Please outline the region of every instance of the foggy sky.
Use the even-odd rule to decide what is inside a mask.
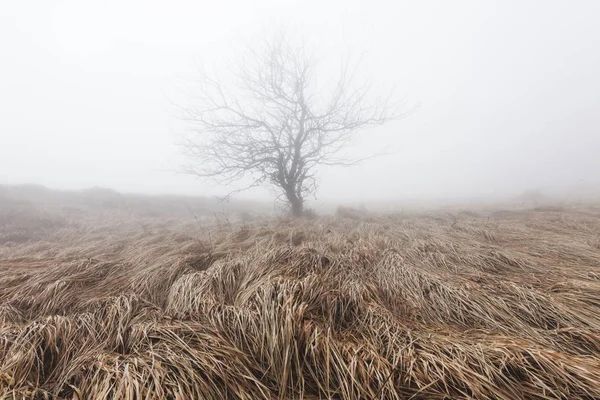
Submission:
[[[39,183],[58,188],[109,187],[128,192],[206,194],[221,194],[222,190],[192,177],[169,172],[185,162],[174,143],[180,127],[169,108],[172,94],[187,78],[194,77],[196,59],[213,62],[232,56],[230,43],[251,38],[270,26],[283,23],[326,48],[363,54],[366,65],[380,81],[397,84],[401,94],[420,108],[406,119],[378,130],[365,132],[357,148],[372,148],[374,143],[392,144],[400,152],[350,168],[325,168],[320,171],[319,199],[369,200],[427,196],[471,196],[510,193],[533,187],[556,186],[600,182],[600,1],[350,1],[346,0],[170,1],[7,0],[0,7],[0,183]],[[263,189],[246,195],[264,199],[270,194]]]

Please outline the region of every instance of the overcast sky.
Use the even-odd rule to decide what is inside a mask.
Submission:
[[[0,6],[0,183],[39,183],[58,188],[104,186],[127,192],[217,194],[222,190],[194,178],[169,172],[184,162],[175,144],[180,125],[172,115],[170,100],[185,79],[194,76],[196,59],[216,63],[233,56],[232,43],[253,38],[275,25],[287,25],[327,51],[364,54],[365,64],[379,81],[397,84],[402,95],[420,107],[410,116],[381,130],[365,132],[359,148],[384,143],[401,151],[353,168],[330,168],[320,171],[319,199],[365,200],[433,196],[471,196],[517,192],[527,188],[599,182],[600,172],[600,0],[555,1],[444,1],[262,0],[182,1],[3,0]],[[267,198],[269,192],[258,190],[250,195]]]

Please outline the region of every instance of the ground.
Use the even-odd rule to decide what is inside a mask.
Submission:
[[[109,399],[443,399],[556,399],[600,398],[600,208],[593,205],[567,205],[534,209],[506,208],[386,213],[344,210],[337,215],[298,220],[272,218],[246,223],[161,214],[144,215],[114,207],[37,207],[7,199],[0,211],[0,398]]]

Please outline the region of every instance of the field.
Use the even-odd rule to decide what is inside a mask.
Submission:
[[[213,211],[170,213],[149,206],[80,200],[64,207],[64,199],[43,201],[29,192],[29,201],[5,191],[0,204],[0,399],[110,399],[600,399],[600,208],[593,205],[464,209],[376,214],[343,209],[336,215],[298,220],[263,218],[246,224]]]

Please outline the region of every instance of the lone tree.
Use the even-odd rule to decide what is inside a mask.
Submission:
[[[353,165],[366,158],[352,159],[340,153],[361,128],[378,126],[403,116],[387,96],[370,97],[370,84],[355,85],[355,68],[350,68],[349,62],[342,63],[339,75],[320,87],[316,83],[316,63],[313,57],[309,56],[304,45],[294,46],[285,35],[278,35],[258,48],[250,48],[236,66],[232,83],[235,95],[220,80],[203,73],[197,83],[201,84],[195,107],[183,108],[183,119],[192,123],[192,135],[181,144],[192,163],[185,171],[226,185],[245,179],[250,184],[237,192],[266,183],[271,184],[279,197],[286,200],[294,216],[302,216],[305,199],[316,192],[315,170],[321,165]]]

